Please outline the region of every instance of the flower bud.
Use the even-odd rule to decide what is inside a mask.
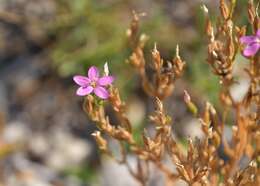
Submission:
[[[107,142],[101,135],[100,131],[96,131],[90,135],[94,136],[95,139],[98,145],[99,149],[103,151],[107,151],[108,147],[107,149]]]
[[[109,74],[109,70],[107,61],[104,65],[104,72],[107,77]]]
[[[197,115],[198,111],[197,107],[196,106],[191,100],[190,96],[186,90],[184,90],[184,101],[186,104],[190,112],[195,116]]]

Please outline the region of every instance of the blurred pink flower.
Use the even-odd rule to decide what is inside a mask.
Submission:
[[[246,45],[245,50],[244,48],[243,54],[248,57],[250,56],[254,56],[258,51],[260,48],[260,29],[258,29],[256,35],[246,36],[241,37],[240,40],[241,43]]]
[[[84,96],[92,93],[93,91],[94,93],[94,94],[102,99],[106,99],[109,97],[109,93],[107,89],[106,90],[106,86],[112,84],[113,80],[114,82],[114,77],[112,76],[106,75],[102,77],[99,77],[99,70],[94,66],[93,66],[89,68],[88,73],[88,77],[79,75],[74,76],[73,78],[74,82],[80,86],[77,91],[76,94],[79,96]]]

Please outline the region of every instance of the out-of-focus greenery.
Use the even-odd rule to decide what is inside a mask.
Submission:
[[[79,0],[73,1],[61,0],[57,0],[57,15],[55,20],[51,26],[51,33],[55,34],[57,42],[52,49],[52,58],[58,71],[61,76],[70,76],[78,73],[85,74],[87,68],[91,65],[95,65],[102,68],[103,64],[108,61],[111,71],[117,78],[117,83],[123,94],[127,95],[133,86],[134,76],[133,72],[124,61],[130,56],[130,51],[125,33],[130,23],[132,10],[139,12],[146,12],[147,16],[143,18],[140,29],[150,37],[146,50],[147,59],[150,59],[150,50],[152,49],[154,42],[157,42],[158,47],[162,54],[166,58],[170,60],[174,55],[176,44],[180,44],[181,54],[187,62],[186,78],[190,82],[191,86],[202,92],[205,92],[213,103],[217,101],[218,81],[211,72],[206,62],[206,43],[204,31],[204,17],[199,4],[196,8],[190,9],[195,12],[184,12],[184,14],[189,13],[191,18],[185,25],[179,24],[173,18],[171,14],[166,9],[168,1],[148,1],[112,0],[96,0]],[[235,15],[238,22],[242,24],[246,22],[246,15]],[[216,13],[216,9],[210,10],[210,17],[215,22]],[[246,2],[238,1],[238,8],[245,8]]]
[[[96,181],[97,179],[97,175],[95,169],[94,169],[91,167],[87,165],[84,165],[84,166],[76,168],[70,168],[64,172],[64,175],[68,175],[77,177],[79,179],[85,183],[92,183]]]
[[[99,65],[104,63],[108,60],[112,61],[117,60],[123,60],[123,58],[126,54],[126,50],[124,46],[124,27],[126,26],[118,23],[123,22],[123,20],[117,13],[112,5],[108,6],[98,4],[93,1],[84,0],[70,1],[66,1],[60,0],[58,4],[58,14],[54,27],[58,37],[58,41],[55,47],[52,55],[55,62],[61,75],[65,76],[73,74],[77,72],[83,72],[87,65]]]
[[[130,23],[132,15],[132,9],[140,12],[144,11],[140,2],[136,1],[121,0],[115,1],[100,1],[82,0],[72,1],[58,0],[57,5],[58,11],[56,19],[51,27],[51,32],[57,36],[57,41],[52,50],[52,58],[58,71],[61,76],[69,76],[78,73],[84,74],[89,66],[94,65],[101,67],[107,60],[111,70],[117,78],[117,82],[119,86],[123,86],[123,93],[127,95],[129,89],[131,89],[131,83],[133,75],[125,61],[130,56],[130,50],[126,35],[126,30]],[[142,22],[142,31],[148,34],[151,38],[147,46],[148,50],[147,54],[150,55],[150,51],[155,41],[166,50],[175,48],[175,37],[169,33],[174,32],[174,28],[169,19],[165,14],[161,5],[157,3],[152,3],[151,12],[146,16]]]

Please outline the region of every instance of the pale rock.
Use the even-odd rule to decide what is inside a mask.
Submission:
[[[31,132],[25,124],[21,122],[15,121],[9,123],[5,126],[3,134],[3,138],[6,142],[11,143],[25,143],[29,140],[28,137],[29,135],[30,137]]]
[[[200,139],[204,137],[204,134],[201,128],[201,126],[200,122],[196,119],[193,118],[186,122],[184,122],[185,124],[183,127],[183,133],[186,138],[189,137],[191,137],[193,139],[198,138]]]
[[[248,78],[245,78],[238,80],[238,83],[235,83],[231,86],[230,91],[232,98],[237,102],[241,101],[243,99],[247,92],[250,85],[250,80]]]
[[[10,159],[9,163],[7,164],[15,170],[11,171],[7,169],[5,169],[5,174],[9,176],[4,176],[4,182],[6,186],[54,186],[50,183],[53,179],[57,178],[57,174],[52,170],[45,166],[37,163],[31,162],[30,160],[26,159],[25,155],[22,153],[17,153],[9,157]]]
[[[144,119],[145,115],[145,106],[143,102],[139,99],[137,98],[133,98],[128,102],[126,110],[126,114],[128,118],[132,125],[136,126],[141,124]]]
[[[49,151],[46,161],[48,165],[56,170],[63,170],[69,167],[75,167],[81,165],[81,164],[90,154],[92,149],[91,144],[84,140],[73,136],[73,135],[69,133],[64,130],[55,130],[54,134],[51,134],[50,138],[50,142],[51,144],[53,149]]]
[[[122,164],[118,164],[118,163],[111,159],[103,159],[102,162],[101,173],[100,178],[101,176],[101,186],[137,186],[141,185],[130,175],[126,166]],[[135,163],[134,157],[132,157],[128,159],[130,165],[134,167],[136,162]]]
[[[29,147],[32,153],[34,153],[36,155],[41,156],[45,156],[48,152],[50,149],[50,144],[48,142],[48,138],[42,134],[34,134],[32,137],[33,140],[30,140],[29,143]]]

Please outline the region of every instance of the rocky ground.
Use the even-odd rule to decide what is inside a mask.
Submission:
[[[55,14],[56,7],[52,0],[0,0],[0,121],[0,186],[86,186],[90,185],[119,186],[137,185],[136,181],[132,179],[124,166],[119,165],[105,157],[101,159],[90,134],[94,131],[95,127],[88,119],[82,109],[82,99],[75,96],[75,90],[71,77],[63,78],[59,77],[51,64],[48,51],[53,41],[45,32],[48,24]],[[172,112],[176,137],[181,136],[202,137],[198,122],[191,117],[183,102],[183,90],[190,88],[186,82],[178,82],[175,95],[167,101],[168,113]],[[137,125],[144,121],[145,115],[153,111],[153,101],[144,99],[138,87],[134,95],[128,98],[127,112],[131,121]],[[193,16],[183,13],[185,9],[195,9],[195,4],[202,1],[180,1],[171,1],[165,0],[165,9],[176,24],[185,25],[192,22]],[[243,91],[248,84],[248,79],[241,79],[241,83],[233,88],[234,97],[240,98]],[[153,171],[153,177],[148,185],[155,186],[162,185],[163,180],[159,172]],[[204,100],[196,99],[197,95],[193,93],[194,100],[200,105]],[[129,157],[131,164],[135,164],[134,157]],[[228,137],[231,129],[226,129]],[[143,0],[145,8],[147,2]],[[212,2],[212,7],[217,6]]]

